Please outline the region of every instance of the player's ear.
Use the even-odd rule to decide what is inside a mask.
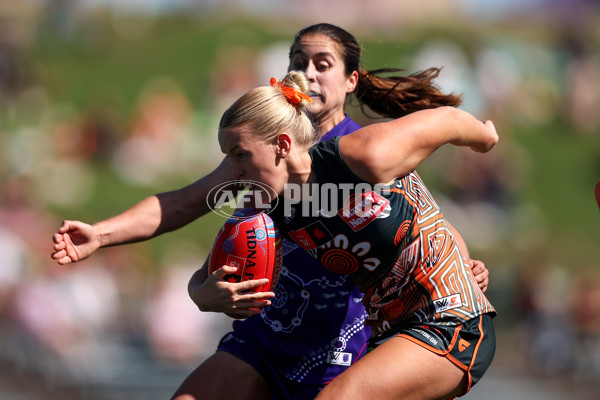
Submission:
[[[277,153],[280,158],[286,158],[289,154],[291,150],[292,144],[292,139],[290,135],[286,132],[282,132],[276,139]]]
[[[346,80],[346,93],[352,93],[356,89],[358,82],[358,80],[359,76],[358,71],[354,70]]]

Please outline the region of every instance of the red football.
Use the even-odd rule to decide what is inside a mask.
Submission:
[[[234,266],[238,268],[237,272],[225,276],[225,280],[232,282],[238,282],[266,278],[270,279],[267,284],[254,289],[255,292],[271,291],[278,281],[283,259],[283,251],[279,232],[271,218],[266,214],[249,208],[238,211],[232,217],[227,220],[217,235],[213,245],[209,259],[209,274],[225,265]]]

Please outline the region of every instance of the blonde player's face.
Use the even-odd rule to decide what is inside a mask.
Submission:
[[[339,45],[326,35],[316,33],[306,35],[296,44],[292,50],[288,69],[304,71],[310,83],[310,93],[313,103],[309,106],[311,112],[319,119],[323,116],[328,114],[343,113],[346,95],[354,90],[355,85],[347,75],[345,69],[344,61],[340,53]]]
[[[218,137],[222,152],[227,156],[231,163],[232,167],[232,179],[236,180],[251,181],[255,181],[268,186],[272,190],[268,195],[272,198],[283,191],[285,177],[281,173],[281,163],[278,163],[276,145],[262,142],[253,137],[248,129],[244,126],[240,126],[223,129],[219,132]]]

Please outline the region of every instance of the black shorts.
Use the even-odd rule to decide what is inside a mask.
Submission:
[[[445,357],[467,373],[468,379],[468,385],[466,392],[481,378],[491,364],[495,353],[496,343],[495,332],[491,315],[484,314],[455,327],[451,327],[433,323],[421,323],[407,326],[385,338],[371,338],[369,345],[370,350],[376,347],[392,337],[403,337],[435,353]]]

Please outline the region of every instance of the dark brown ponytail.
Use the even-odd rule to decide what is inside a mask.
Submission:
[[[432,81],[440,74],[441,68],[431,68],[407,76],[399,74],[405,70],[394,68],[387,68],[370,71],[365,70],[359,66],[362,50],[354,36],[342,28],[331,24],[321,23],[304,28],[297,33],[290,49],[290,58],[293,53],[293,50],[302,37],[309,34],[323,34],[338,43],[345,67],[345,71],[348,76],[353,71],[359,72],[359,81],[354,93],[360,104],[362,112],[367,114],[364,106],[368,107],[374,112],[384,117],[397,118],[416,111],[444,106],[457,106],[461,104],[462,100],[460,95],[442,93]]]
[[[384,117],[398,118],[416,111],[444,106],[459,106],[462,101],[461,96],[452,94],[443,94],[433,82],[442,69],[432,68],[406,76],[389,74],[400,72],[404,70],[388,68],[368,71],[359,66],[359,80],[354,94],[360,103],[362,111],[366,114],[364,105],[368,106],[371,110]]]

